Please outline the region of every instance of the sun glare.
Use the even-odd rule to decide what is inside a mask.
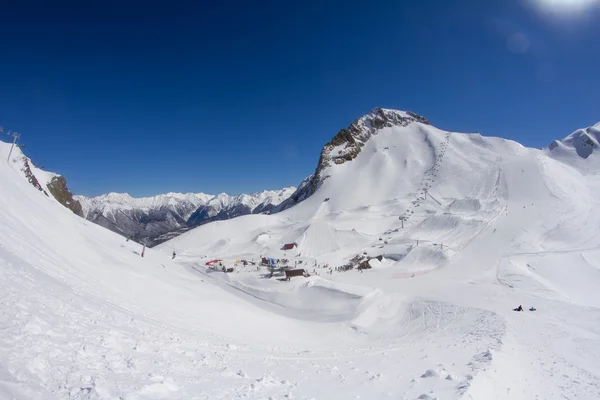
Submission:
[[[540,9],[544,11],[561,14],[565,14],[580,13],[586,10],[591,6],[600,4],[600,0],[532,0],[535,5]]]

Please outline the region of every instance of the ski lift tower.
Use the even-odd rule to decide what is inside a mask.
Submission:
[[[10,157],[17,141],[20,137],[21,135],[16,132],[12,132],[10,131],[6,134],[13,137],[13,142],[7,158],[7,162],[9,162],[10,161]],[[0,132],[2,132],[2,128],[0,126]]]
[[[404,227],[404,223],[407,219],[408,218],[404,215],[403,215],[399,217],[399,221],[400,220],[402,225],[401,226],[403,229]]]

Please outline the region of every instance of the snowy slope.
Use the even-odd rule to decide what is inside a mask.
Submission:
[[[189,265],[201,265],[205,257],[228,260],[255,259],[264,256],[288,259],[322,275],[334,287],[342,283],[375,289],[388,296],[402,296],[404,302],[429,301],[436,305],[426,309],[443,317],[435,308],[439,304],[453,304],[485,311],[485,329],[498,328],[492,336],[498,339],[489,352],[476,357],[469,365],[484,364],[464,393],[426,393],[427,398],[447,398],[467,394],[475,398],[599,398],[600,356],[600,300],[596,289],[600,283],[600,239],[598,235],[600,186],[597,126],[577,131],[546,149],[531,149],[504,139],[441,131],[423,121],[413,120],[371,130],[377,110],[358,120],[368,130],[353,133],[357,145],[326,146],[315,174],[319,179],[292,207],[272,216],[250,216],[200,227],[160,246],[165,249],[178,249]],[[352,321],[357,330],[395,332],[394,315],[406,315],[392,300],[383,300]],[[269,301],[270,286],[249,272],[231,276],[232,285]],[[373,270],[327,273],[321,266],[339,267],[358,255],[384,257],[371,263]],[[524,315],[510,310],[519,304],[538,306],[538,311]],[[296,243],[294,250],[281,250],[284,243]],[[343,155],[349,147],[360,148],[347,158]],[[391,120],[402,120],[407,114],[399,111]],[[455,339],[463,345],[469,341],[458,333]],[[344,162],[330,162],[341,154]],[[529,370],[518,370],[524,364]]]
[[[139,256],[142,246],[76,216],[32,186],[14,162],[0,167],[0,399],[264,399],[268,398],[363,399],[592,399],[600,397],[600,294],[600,240],[596,212],[600,190],[600,176],[593,171],[597,150],[585,158],[565,144],[565,151],[531,149],[500,139],[444,132],[420,121],[404,125],[385,126],[370,133],[353,159],[321,168],[323,180],[307,199],[280,213],[249,215],[203,225]],[[308,269],[312,276],[284,281],[261,266],[242,264],[242,259],[257,261],[262,255],[280,258]],[[370,270],[326,273],[325,262],[336,267],[365,252],[382,260],[371,259]],[[227,274],[205,266],[215,258],[236,272]],[[538,307],[536,312],[512,312],[517,305]],[[289,251],[279,250],[284,242],[299,246]],[[0,160],[9,148],[0,142]]]
[[[286,199],[295,191],[295,187],[291,187],[276,191],[265,191],[248,195],[230,196],[224,193],[216,196],[203,193],[170,193],[144,198],[135,198],[126,193],[111,193],[91,198],[83,196],[75,196],[82,206],[85,218],[122,235],[136,240],[149,239],[152,244],[159,243],[169,238],[176,236],[190,228],[212,220],[232,218],[241,215],[253,213],[267,212]]]
[[[142,259],[140,246],[73,214],[29,184],[16,164],[2,165],[0,171],[0,284],[0,399],[181,399],[290,398],[377,398],[397,395],[422,398],[433,390],[453,396],[471,386],[473,371],[487,363],[488,349],[497,347],[503,324],[494,314],[458,306],[406,299],[402,296],[387,295],[367,287],[334,283],[317,277],[284,285],[278,281],[248,280],[242,284],[224,274],[207,272],[186,262],[185,254],[174,263],[168,254],[148,249]],[[434,352],[421,338],[441,343],[469,336],[469,343],[456,350],[450,346]],[[492,322],[484,335],[476,333],[481,321]],[[258,219],[277,221],[278,216],[256,215]],[[0,142],[0,158],[6,154],[7,146]],[[435,361],[424,358],[424,350],[435,356]],[[249,216],[227,221],[236,224]],[[219,228],[225,221],[205,226]]]
[[[240,366],[255,358],[247,345],[279,345],[293,343],[298,337],[316,340],[318,334],[291,320],[274,315],[212,285],[170,262],[168,257],[147,249],[144,258],[140,257],[141,246],[125,240],[120,236],[74,215],[29,184],[20,169],[20,164],[12,163],[0,166],[0,313],[0,399],[94,398],[105,399],[126,398],[135,399],[176,398],[223,398],[231,382],[237,378],[235,367],[227,361],[240,352],[246,355]],[[6,157],[9,147],[0,141],[0,157]],[[282,339],[266,337],[265,329]]]

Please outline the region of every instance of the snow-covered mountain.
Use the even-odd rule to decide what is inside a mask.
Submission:
[[[209,200],[191,215],[188,221],[188,225],[195,226],[217,220],[224,220],[247,214],[269,213],[277,206],[289,198],[290,195],[296,191],[296,187],[288,187],[283,189],[271,191],[268,190],[251,194],[243,194],[236,196],[232,196],[222,193]]]
[[[348,128],[340,130],[322,150],[318,164],[315,172],[301,183],[297,191],[287,200],[273,211],[278,212],[284,210],[302,201],[312,195],[329,176],[325,171],[331,164],[340,165],[357,157],[370,137],[382,129],[396,126],[404,127],[414,122],[418,122],[428,125],[427,119],[414,113],[376,108],[368,114],[363,116],[352,123]]]
[[[151,244],[156,244],[173,237],[194,227],[210,221],[227,219],[252,213],[268,212],[285,200],[295,191],[294,187],[273,191],[265,191],[248,195],[229,196],[223,193],[216,196],[203,193],[169,193],[151,197],[135,198],[125,193],[111,193],[91,198],[83,196],[74,196],[82,205],[84,217],[89,220],[113,231],[136,240],[148,239]]]
[[[371,338],[404,338],[397,342],[403,363],[421,363],[420,357],[434,357],[422,373],[410,372],[400,392],[389,389],[404,398],[578,398],[598,397],[598,385],[576,384],[567,376],[588,376],[588,383],[600,380],[598,367],[600,326],[588,322],[600,317],[600,298],[596,292],[600,281],[600,214],[600,155],[599,140],[600,125],[579,130],[544,149],[527,148],[511,140],[439,130],[415,114],[377,108],[342,131],[324,147],[316,171],[281,208],[281,212],[268,215],[251,215],[198,227],[158,247],[165,250],[178,249],[183,264],[194,266],[208,278],[283,308],[288,314],[312,318],[345,320],[354,329]],[[199,266],[209,257],[219,259],[227,267],[235,267],[235,260],[256,258],[260,255],[286,260],[324,278],[314,281],[310,278],[289,288],[259,276],[251,267],[234,274],[214,274]],[[370,269],[357,274],[357,260],[366,262]],[[469,357],[464,361],[450,350],[456,346]],[[354,266],[348,273],[323,267]],[[356,308],[349,305],[355,295],[363,299]],[[389,374],[385,355],[381,358],[381,370]],[[470,376],[461,383],[453,384],[454,376]],[[372,399],[372,391],[351,394]],[[522,303],[527,315],[511,310]],[[438,344],[431,353],[423,340]],[[559,379],[551,370],[570,371]],[[371,289],[368,294],[358,294],[357,287]],[[448,375],[446,385],[434,377]],[[565,346],[563,338],[582,347]],[[538,310],[534,313],[526,311],[533,304]],[[386,346],[388,354],[398,347]]]
[[[135,198],[123,193],[111,193],[91,198],[81,196],[75,196],[82,205],[84,217],[97,224],[138,241],[148,239],[151,244],[160,236],[187,226],[186,223],[190,215],[212,197],[204,193],[190,194],[171,193],[145,198]]]
[[[315,189],[279,213],[249,215],[205,224],[142,254],[142,246],[76,216],[32,183],[18,157],[0,168],[0,399],[157,399],[321,398],[330,399],[595,399],[599,397],[600,321],[600,199],[599,126],[579,130],[541,150],[528,148],[509,140],[439,130],[417,118],[370,130],[358,144],[336,144],[324,154],[334,160],[317,168]],[[311,276],[284,277],[252,263],[268,256],[307,270]],[[363,119],[368,128],[382,111],[391,122],[412,114],[390,110],[376,110]],[[208,267],[214,258],[236,273],[227,273]],[[9,146],[0,142],[0,160],[6,160]],[[38,181],[47,182],[43,171],[34,171]],[[329,267],[354,267],[347,272]],[[213,203],[227,205],[223,196]],[[511,311],[521,304],[525,312]]]

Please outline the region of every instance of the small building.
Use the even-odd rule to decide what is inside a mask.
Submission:
[[[283,245],[282,250],[291,250],[296,247],[297,247],[297,243],[287,243],[289,244],[284,244],[284,247]]]

